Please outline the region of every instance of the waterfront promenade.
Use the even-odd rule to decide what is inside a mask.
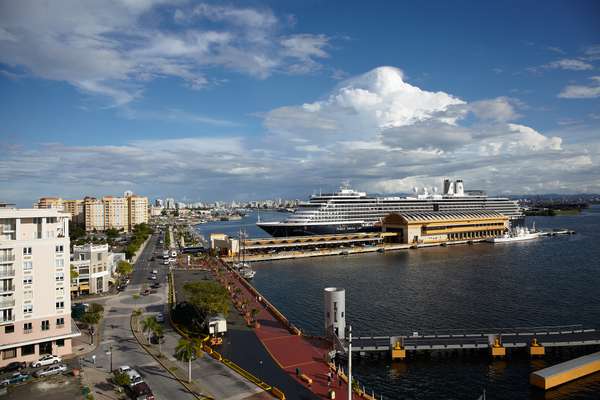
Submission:
[[[292,333],[274,314],[269,308],[267,300],[256,294],[238,274],[222,265],[218,266],[221,272],[220,279],[222,283],[233,285],[230,289],[234,292],[238,292],[236,299],[247,302],[246,310],[258,309],[256,320],[261,325],[253,331],[272,358],[285,373],[309,389],[319,398],[328,398],[330,389],[336,391],[336,398],[346,397],[348,388],[346,383],[333,374],[333,378],[329,386],[328,381],[328,374],[330,367],[326,360],[326,356],[330,348],[330,344],[322,339]],[[312,380],[311,384],[300,378],[296,373],[296,369]],[[362,399],[358,395],[354,394],[353,398]]]

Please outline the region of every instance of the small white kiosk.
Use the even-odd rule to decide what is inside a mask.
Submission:
[[[345,289],[333,287],[324,288],[324,310],[325,332],[328,337],[335,335],[340,338],[344,338],[346,333],[345,312]]]

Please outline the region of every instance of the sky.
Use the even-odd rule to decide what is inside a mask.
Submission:
[[[443,178],[464,179],[466,189],[480,189],[492,194],[600,193],[600,23],[600,4],[596,1],[404,1],[289,1],[201,2],[188,0],[20,1],[0,0],[0,200],[28,207],[41,196],[72,198],[120,194],[127,189],[154,198],[173,197],[181,201],[247,200],[283,197],[304,199],[316,190],[334,190],[346,179],[355,188],[379,194],[410,192],[414,186],[440,187]]]

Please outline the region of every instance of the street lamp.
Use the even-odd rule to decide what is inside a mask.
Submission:
[[[113,370],[113,366],[112,349],[112,344],[109,344],[109,350],[105,354],[110,356],[110,372],[114,371]]]

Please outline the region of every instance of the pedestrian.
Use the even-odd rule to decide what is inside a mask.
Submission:
[[[297,376],[301,375],[300,374],[300,369],[297,367],[296,366],[295,371]]]
[[[92,359],[94,366],[96,363],[96,355],[92,355]]]
[[[264,366],[263,365],[263,361],[261,359],[259,362],[260,367]]]

